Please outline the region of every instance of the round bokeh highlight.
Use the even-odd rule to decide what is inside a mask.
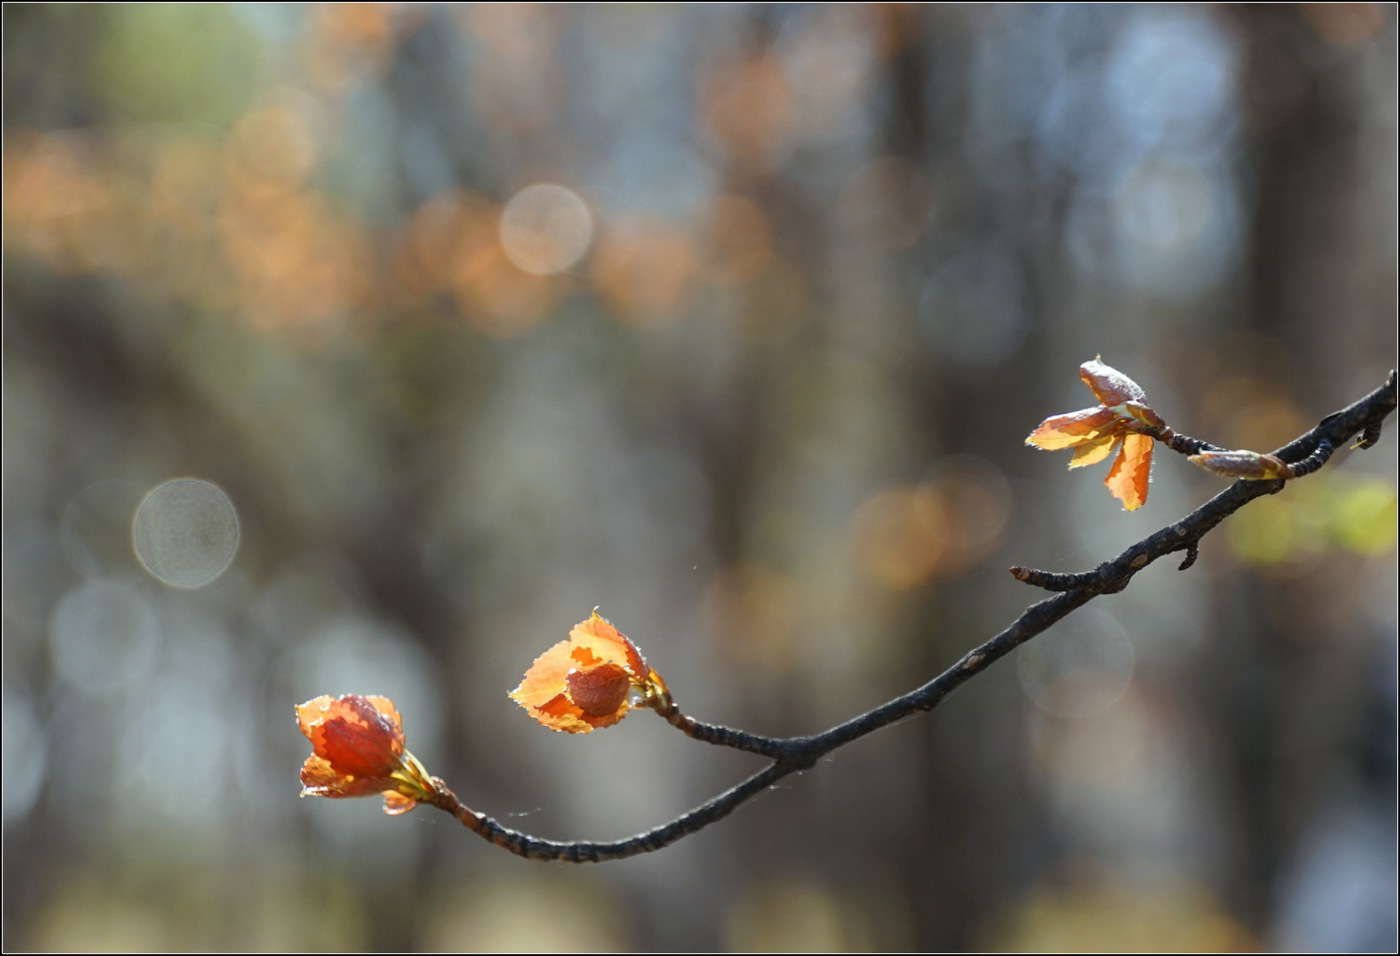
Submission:
[[[139,561],[149,573],[170,587],[188,589],[204,587],[218,578],[233,561],[239,546],[241,533],[237,513],[232,501],[222,489],[210,482],[191,478],[181,478],[164,482],[150,491],[139,505],[132,523],[133,546]]]

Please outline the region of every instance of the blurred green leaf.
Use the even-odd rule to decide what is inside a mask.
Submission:
[[[120,115],[116,118],[153,122],[211,122],[222,126],[230,122],[257,88],[249,79],[257,75],[262,58],[258,40],[234,10],[223,4],[177,4],[120,4],[109,9],[111,28],[93,61],[94,92]]]

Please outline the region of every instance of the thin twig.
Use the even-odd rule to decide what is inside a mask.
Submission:
[[[1127,423],[1128,430],[1154,438],[1175,452],[1189,457],[1206,452],[1221,452],[1227,450],[1211,443],[1184,435],[1165,425],[1154,426],[1134,420]]]
[[[752,734],[741,730],[705,723],[682,713],[673,701],[668,697],[665,708],[658,708],[658,712],[671,724],[693,739],[779,759],[789,755],[791,751],[788,740]]]
[[[497,821],[464,805],[440,779],[433,778],[439,791],[432,804],[454,815],[462,824],[488,841],[519,856],[537,860],[557,860],[580,863],[620,859],[660,849],[726,816],[742,803],[768,788],[773,783],[799,768],[778,761],[722,794],[666,824],[622,840],[606,842],[582,841],[559,842],[540,838],[505,827]]]
[[[1027,608],[1008,628],[964,655],[958,662],[923,686],[818,734],[788,738],[771,738],[708,724],[682,714],[669,698],[657,711],[670,723],[694,739],[772,757],[774,762],[738,785],[664,825],[616,842],[552,841],[521,833],[465,806],[440,780],[433,778],[439,792],[432,804],[454,815],[464,826],[496,845],[528,859],[598,862],[657,850],[716,821],[784,777],[811,766],[825,754],[910,715],[933,709],[955,688],[1097,596],[1122,590],[1147,565],[1175,551],[1187,551],[1182,571],[1194,562],[1201,538],[1251,500],[1280,490],[1286,482],[1239,480],[1176,523],[1154,533],[1088,573],[1061,574],[1018,568],[1012,570],[1020,581],[1060,592]],[[1360,432],[1363,437],[1357,447],[1370,447],[1378,440],[1382,422],[1397,406],[1397,376],[1393,370],[1385,385],[1349,407],[1322,420],[1315,428],[1273,453],[1294,466],[1294,476],[1314,471],[1325,463],[1332,451]],[[1214,447],[1190,438],[1177,443],[1197,449]]]

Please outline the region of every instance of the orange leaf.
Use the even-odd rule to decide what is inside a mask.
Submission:
[[[576,626],[570,631],[570,642],[576,648],[586,648],[600,661],[613,661],[625,666],[637,680],[644,680],[649,670],[645,661],[632,643],[608,621],[600,616],[595,609],[590,618]]]
[[[540,708],[565,692],[568,672],[575,666],[571,654],[571,642],[566,640],[555,644],[536,659],[526,673],[521,683],[509,696],[528,710]]]
[[[1026,444],[1050,451],[1073,447],[1097,440],[1107,435],[1121,434],[1121,423],[1116,413],[1110,408],[1100,406],[1048,418],[1041,423],[1026,440]]]
[[[596,726],[563,692],[536,708],[529,709],[532,716],[550,730],[572,733],[588,733]]]
[[[1151,458],[1154,440],[1150,437],[1129,432],[1123,439],[1123,446],[1105,481],[1112,495],[1123,502],[1125,510],[1132,511],[1144,504],[1147,496],[1150,474]]]
[[[1115,435],[1108,435],[1101,438],[1094,439],[1078,446],[1068,467],[1074,469],[1093,464],[1106,459],[1117,447],[1118,443],[1122,440],[1121,436]]]

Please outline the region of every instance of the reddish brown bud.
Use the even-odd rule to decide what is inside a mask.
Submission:
[[[566,679],[568,696],[584,713],[594,717],[600,717],[615,713],[629,694],[630,673],[621,665],[610,662],[603,662],[590,667],[570,669]]]

